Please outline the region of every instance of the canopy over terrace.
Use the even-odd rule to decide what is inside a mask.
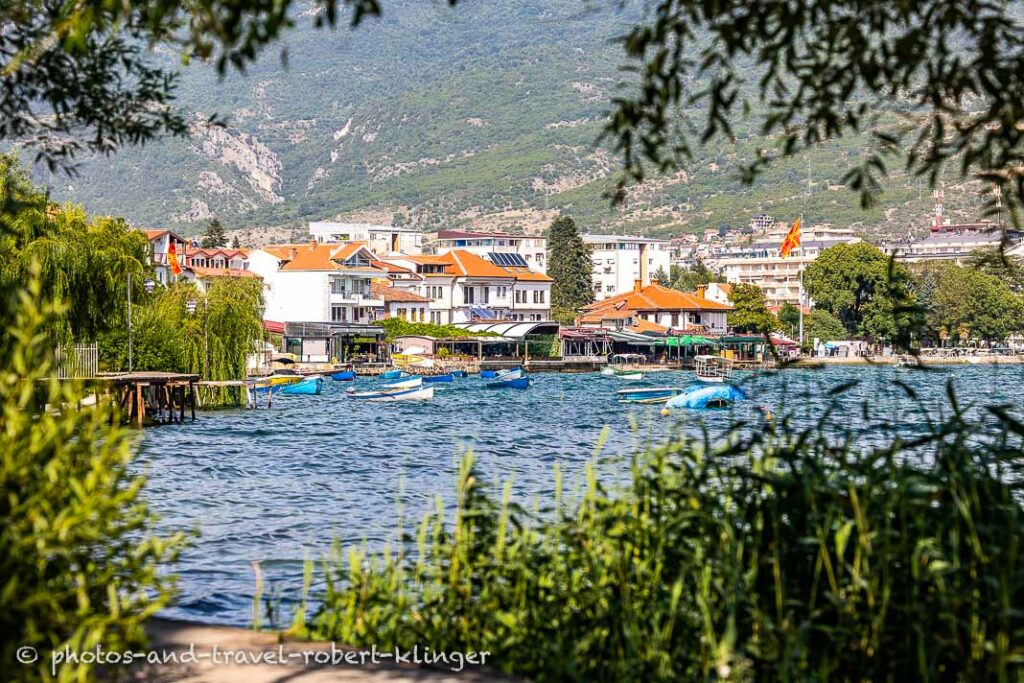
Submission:
[[[560,331],[560,324],[552,321],[516,322],[475,321],[471,322],[455,323],[454,325],[473,333],[490,332],[509,339],[522,339],[528,336],[545,336],[558,335]]]
[[[399,354],[407,354],[413,356],[430,356],[437,355],[443,349],[451,356],[470,356],[478,358],[510,356],[514,354],[517,340],[498,337],[477,337],[439,338],[426,335],[409,335],[397,337],[393,340],[393,352]]]

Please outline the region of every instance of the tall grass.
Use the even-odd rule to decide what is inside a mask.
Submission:
[[[1020,680],[1024,658],[1024,522],[1020,486],[1023,426],[999,408],[988,413],[998,428],[982,431],[951,398],[952,416],[917,440],[868,449],[824,426],[798,432],[785,421],[738,431],[719,441],[681,439],[631,458],[627,484],[606,486],[600,467],[588,467],[585,489],[571,501],[559,491],[545,509],[529,512],[514,503],[507,483],[498,497],[479,479],[472,457],[465,458],[458,475],[453,516],[439,503],[414,532],[381,555],[338,546],[326,562],[327,584],[320,609],[307,621],[296,619],[296,629],[317,638],[384,647],[427,645],[436,650],[489,650],[498,669],[540,681],[795,680],[863,681]]]

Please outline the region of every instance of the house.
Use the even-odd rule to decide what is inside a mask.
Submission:
[[[592,284],[595,301],[599,301],[630,290],[636,280],[641,280],[645,285],[650,283],[652,276],[659,271],[670,272],[671,241],[635,236],[597,235],[582,235],[583,242],[591,249],[592,269]]]
[[[595,303],[585,307],[577,319],[577,325],[584,327],[599,327],[647,333],[661,333],[689,332],[718,334],[724,334],[727,329],[726,317],[732,306],[707,299],[704,291],[688,293],[676,290],[657,284],[644,285],[637,279],[633,290]]]
[[[286,323],[349,323],[366,324],[376,319],[377,311],[383,309],[384,301],[372,294],[372,280],[387,277],[387,272],[374,266],[375,256],[363,243],[323,244],[314,241],[306,244],[269,246],[249,252],[249,269],[262,277],[267,287],[265,318]]]
[[[375,316],[379,319],[398,318],[411,322],[429,322],[431,299],[420,295],[410,290],[377,281],[372,284],[372,291],[373,297],[382,301],[382,305]]]
[[[547,240],[543,237],[497,232],[492,233],[451,230],[443,230],[438,232],[434,247],[435,253],[442,254],[455,250],[464,250],[486,258],[491,254],[514,254],[521,257],[528,268],[541,273],[546,273]]]
[[[244,249],[222,248],[205,248],[190,246],[185,251],[184,265],[215,269],[246,270],[248,266],[248,250]]]
[[[246,278],[263,279],[260,275],[249,270],[229,268],[208,268],[200,266],[185,266],[182,270],[180,277],[181,281],[194,282],[200,291],[205,292],[210,284],[216,279],[221,278]]]
[[[322,222],[310,222],[309,227],[311,238],[321,243],[339,243],[360,241],[364,243],[374,252],[380,254],[399,253],[422,254],[423,233],[416,229],[390,226],[356,223]]]
[[[172,281],[171,256],[172,252],[178,260],[179,266],[184,267],[187,244],[186,239],[173,231],[162,229],[144,230],[151,247],[150,257],[157,281],[166,286]]]
[[[397,286],[414,289],[417,293],[430,299],[430,321],[439,324],[460,323],[478,320],[502,320],[541,321],[550,319],[550,292],[553,281],[548,275],[531,270],[522,258],[513,258],[511,254],[490,255],[486,258],[466,250],[459,249],[436,255],[401,255],[381,257],[383,261],[414,271],[423,281],[392,282]],[[498,265],[492,259],[508,265]]]
[[[704,297],[711,301],[722,304],[728,305],[732,305],[731,297],[732,293],[732,284],[712,282],[706,285],[703,291]],[[701,290],[698,287],[698,294]]]

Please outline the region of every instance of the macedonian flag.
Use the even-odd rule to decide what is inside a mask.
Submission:
[[[780,257],[786,258],[794,248],[799,248],[801,243],[800,236],[801,220],[798,218],[791,227],[782,243],[780,250]]]
[[[171,272],[174,276],[181,275],[182,269],[179,263],[173,239],[169,239],[168,254],[168,262],[170,266]]]

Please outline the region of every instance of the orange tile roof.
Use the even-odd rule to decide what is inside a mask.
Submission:
[[[148,239],[151,241],[160,237],[165,234],[169,234],[174,238],[182,242],[187,242],[187,240],[171,230],[165,229],[146,229],[144,231]]]
[[[447,265],[451,262],[442,255],[407,255],[403,254],[400,256],[395,256],[383,257],[389,260],[405,260],[424,265]]]
[[[600,322],[604,320],[622,320],[627,319],[633,316],[633,312],[626,308],[617,308],[611,307],[583,313],[579,319],[584,322]]]
[[[190,256],[200,255],[210,257],[219,253],[229,258],[239,255],[244,257],[248,255],[248,249],[218,248],[199,248],[188,246],[186,249],[186,256]]]
[[[373,283],[371,289],[374,298],[382,298],[386,303],[397,302],[420,303],[428,303],[432,300],[422,296],[408,290],[380,284]]]
[[[372,265],[378,268],[385,270],[390,273],[413,273],[413,271],[399,265],[382,260],[371,260]]]
[[[653,322],[638,318],[633,325],[628,328],[631,331],[638,333],[664,333],[668,332],[669,328]]]
[[[457,276],[470,277],[515,278],[513,274],[483,258],[465,250],[452,250],[441,256],[447,260],[446,273]]]
[[[682,292],[657,284],[650,284],[638,290],[629,291],[590,305],[583,309],[584,313],[604,311],[602,309],[623,307],[632,311],[669,310],[712,311],[729,311],[734,307],[715,302],[702,297],[698,297],[696,293]]]
[[[347,268],[342,263],[366,247],[361,243],[354,242],[342,244],[309,244],[303,247],[294,247],[294,257],[281,267],[281,271],[312,271],[337,270]],[[285,258],[291,257],[291,249],[288,254]]]
[[[553,279],[545,274],[534,271],[526,267],[505,267],[504,269],[514,275],[517,280],[528,281],[549,282],[553,282]]]
[[[213,268],[197,266],[188,266],[187,269],[192,271],[198,278],[223,277],[252,277],[262,279],[260,275],[251,271],[241,269],[225,268]]]

